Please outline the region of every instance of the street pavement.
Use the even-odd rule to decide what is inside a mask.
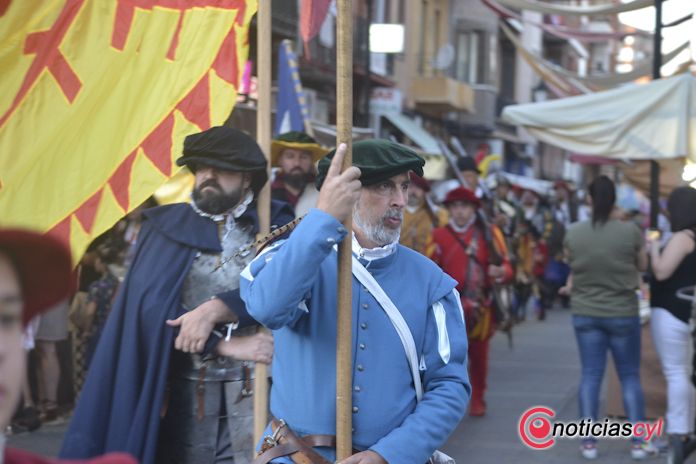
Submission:
[[[488,392],[487,393],[488,413],[482,418],[466,417],[442,449],[456,459],[458,463],[490,464],[536,464],[557,463],[570,464],[587,462],[579,455],[579,440],[560,439],[549,449],[539,451],[530,449],[523,445],[517,433],[519,417],[531,406],[547,406],[556,412],[556,420],[572,421],[577,419],[577,388],[580,372],[578,355],[569,312],[560,308],[549,312],[545,321],[528,320],[514,328],[514,346],[511,350],[504,335],[498,333],[492,341]],[[63,424],[43,427],[37,431],[9,437],[9,445],[30,450],[49,456],[55,456],[67,426]],[[616,464],[634,462],[630,457],[630,442],[623,440],[605,440],[598,444],[600,456],[598,461]],[[666,461],[665,455],[649,458],[646,462],[661,463]],[[696,462],[693,457],[687,462]]]
[[[513,349],[509,348],[506,337],[500,333],[496,334],[491,345],[487,398],[488,410],[485,417],[466,417],[450,438],[443,449],[460,463],[493,464],[536,464],[557,463],[570,464],[587,462],[579,453],[580,440],[576,439],[559,439],[551,448],[543,450],[533,450],[525,446],[519,438],[518,427],[520,416],[528,409],[535,406],[546,406],[557,414],[553,420],[576,421],[578,417],[577,391],[580,375],[579,357],[569,311],[558,308],[548,312],[545,321],[528,320],[514,328]],[[630,456],[630,442],[625,440],[605,440],[598,443],[599,457],[597,461],[615,464],[634,462]],[[666,461],[666,456],[649,457],[646,462],[661,463]]]

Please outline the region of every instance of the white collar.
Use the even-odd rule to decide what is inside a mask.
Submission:
[[[415,206],[411,206],[407,205],[405,207],[406,211],[410,214],[414,214],[415,213],[420,209],[422,205]]]
[[[221,222],[225,221],[234,223],[234,219],[239,218],[246,210],[249,204],[253,201],[254,197],[252,191],[247,191],[244,200],[232,209],[224,213],[218,214],[211,214],[203,211],[194,203],[196,202],[192,199],[190,205],[198,215],[209,218],[215,222]]]
[[[463,227],[459,227],[454,221],[454,220],[450,218],[449,223],[450,227],[456,232],[459,233],[463,233],[467,231],[475,221],[476,219],[476,215],[474,215]]]
[[[360,258],[371,261],[384,258],[394,253],[398,244],[398,240],[384,246],[370,249],[361,247],[354,233],[352,235],[352,252]]]

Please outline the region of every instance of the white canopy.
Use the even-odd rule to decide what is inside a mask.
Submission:
[[[542,141],[576,153],[622,159],[642,160],[687,157],[696,162],[696,78],[688,73],[679,76],[657,80],[646,84],[631,84],[607,91],[544,102],[509,106],[504,109],[502,119],[507,122],[523,126],[535,137]]]

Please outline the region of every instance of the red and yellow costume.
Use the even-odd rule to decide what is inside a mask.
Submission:
[[[460,294],[465,317],[469,344],[469,373],[473,390],[470,413],[474,415],[483,415],[485,408],[484,397],[488,365],[489,342],[495,330],[491,291],[494,283],[488,274],[489,265],[502,266],[504,271],[498,283],[507,283],[513,278],[513,271],[509,260],[507,247],[501,230],[496,225],[490,225],[490,234],[485,231],[481,221],[477,220],[463,228],[458,228],[451,222],[447,226],[434,229],[426,249],[426,254],[448,274],[458,282],[457,289]],[[502,260],[498,263],[492,255],[491,246]],[[490,244],[486,243],[487,236],[492,240]]]

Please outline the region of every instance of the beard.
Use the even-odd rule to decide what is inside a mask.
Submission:
[[[284,183],[295,189],[299,190],[303,190],[310,181],[312,177],[312,175],[303,171],[300,169],[296,169],[288,173],[284,173],[282,178]]]
[[[408,197],[407,203],[409,207],[415,208],[421,206],[424,202],[424,200],[420,197],[418,197],[415,195],[410,194]]]
[[[194,189],[192,193],[193,200],[198,208],[206,213],[215,215],[224,213],[235,207],[241,200],[243,193],[242,187],[231,192],[225,193],[219,185],[215,181],[209,180]],[[214,193],[210,192],[202,193],[203,189],[209,186],[218,190]]]
[[[394,229],[386,227],[384,223],[386,219],[393,219],[397,218],[403,222],[403,211],[395,208],[390,209],[380,218],[372,223],[363,219],[359,212],[359,203],[354,206],[353,221],[363,232],[368,240],[378,245],[379,248],[395,242],[399,240],[400,236],[400,227]]]

